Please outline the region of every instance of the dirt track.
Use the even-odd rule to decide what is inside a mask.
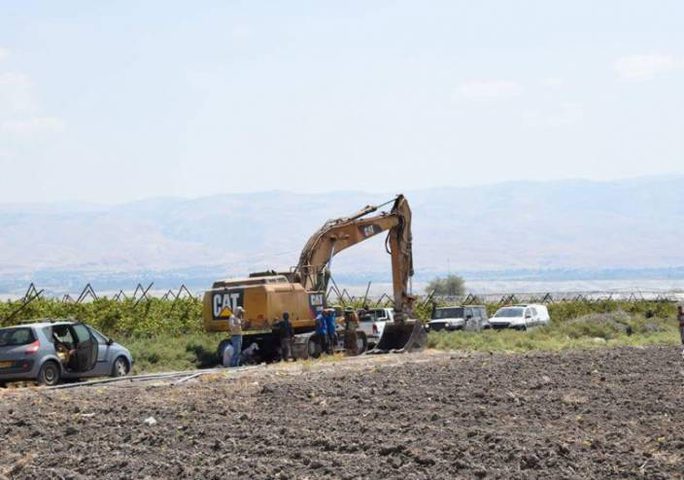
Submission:
[[[0,478],[291,478],[396,478],[407,479],[458,478],[684,478],[684,364],[676,348],[646,348],[525,355],[418,355],[356,361],[289,366],[251,371],[236,379],[217,377],[194,380],[178,386],[93,387],[62,391],[0,391]],[[150,416],[158,422],[152,426],[143,422]]]

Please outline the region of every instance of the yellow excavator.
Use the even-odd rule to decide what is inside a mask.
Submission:
[[[271,361],[278,358],[278,337],[275,325],[285,311],[289,313],[294,332],[293,352],[296,358],[318,357],[322,350],[321,340],[315,332],[315,317],[327,304],[326,294],[330,277],[329,266],[335,254],[388,230],[385,247],[391,257],[394,309],[394,321],[387,323],[375,348],[367,353],[404,352],[423,349],[426,343],[426,334],[420,321],[410,319],[415,298],[408,291],[410,278],[413,274],[411,222],[411,211],[405,196],[399,195],[392,200],[377,206],[367,206],[352,216],[330,220],[311,236],[302,251],[297,266],[288,272],[269,271],[250,274],[247,278],[214,281],[211,289],[205,292],[203,300],[203,322],[205,330],[211,332],[224,332],[229,330],[228,320],[238,306],[244,308],[243,331],[243,348],[256,344],[260,361]],[[359,346],[366,347],[365,333],[358,331]],[[230,340],[226,339],[218,346],[219,359]],[[392,207],[389,212],[380,210],[390,203]]]

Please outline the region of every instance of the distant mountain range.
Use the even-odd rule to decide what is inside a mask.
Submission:
[[[102,288],[133,287],[138,280],[152,279],[162,283],[208,284],[214,278],[240,276],[252,271],[293,267],[307,238],[328,219],[352,214],[365,205],[382,203],[393,196],[381,182],[377,192],[340,192],[321,194],[301,194],[282,191],[222,195],[193,199],[159,198],[112,206],[84,204],[0,204],[0,291],[15,290],[34,280],[54,286],[83,285],[88,281],[100,282]],[[575,276],[667,276],[684,277],[684,175],[603,182],[580,181],[518,182],[463,188],[439,188],[405,192],[413,210],[414,255],[417,279],[425,280],[450,271],[474,278],[569,278]],[[333,260],[333,274],[348,281],[390,281],[389,258],[384,251],[384,235],[342,253]]]

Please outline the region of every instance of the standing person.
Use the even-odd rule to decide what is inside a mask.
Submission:
[[[328,339],[328,353],[334,354],[335,346],[337,343],[337,335],[336,331],[337,325],[335,313],[335,310],[331,308],[327,308],[324,310],[326,323]]]
[[[344,312],[345,350],[351,355],[358,355],[357,340],[357,335],[356,331],[359,323],[353,308],[347,307]]]
[[[283,312],[282,319],[276,322],[275,326],[278,330],[281,350],[281,359],[284,361],[293,358],[292,353],[292,344],[293,332],[292,325],[289,319],[289,312]]]
[[[233,348],[233,354],[230,365],[232,367],[238,367],[240,362],[240,358],[242,351],[242,324],[245,312],[244,307],[238,306],[234,314],[229,317],[229,323],[231,335],[231,344]]]
[[[327,342],[328,338],[327,333],[327,324],[324,311],[322,310],[317,314],[315,321],[315,330],[320,340],[322,352],[327,352],[328,350]]]

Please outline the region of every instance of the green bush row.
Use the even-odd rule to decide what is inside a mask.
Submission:
[[[136,358],[135,373],[172,370],[183,370],[217,364],[216,347],[226,335],[203,332],[201,318],[201,301],[189,298],[174,301],[157,299],[145,300],[138,303],[132,300],[118,301],[103,299],[81,304],[67,303],[51,299],[38,299],[16,313],[22,302],[0,302],[0,319],[4,326],[45,318],[71,318],[89,323],[128,347]],[[645,301],[625,302],[608,301],[594,302],[573,301],[548,305],[552,321],[548,327],[535,328],[528,331],[430,332],[429,347],[446,350],[523,351],[591,347],[605,345],[677,344],[679,340],[676,324],[676,306],[670,303]],[[418,300],[414,314],[424,320],[429,319],[433,305]],[[492,315],[499,305],[486,305]]]
[[[88,323],[109,335],[130,337],[164,335],[182,335],[202,331],[201,316],[202,304],[200,300],[189,298],[173,300],[151,299],[138,302],[130,299],[119,301],[104,298],[81,304],[65,303],[55,299],[38,299],[28,304],[20,310],[21,302],[17,301],[0,303],[0,322],[5,326],[41,319],[55,319],[70,318]]]

